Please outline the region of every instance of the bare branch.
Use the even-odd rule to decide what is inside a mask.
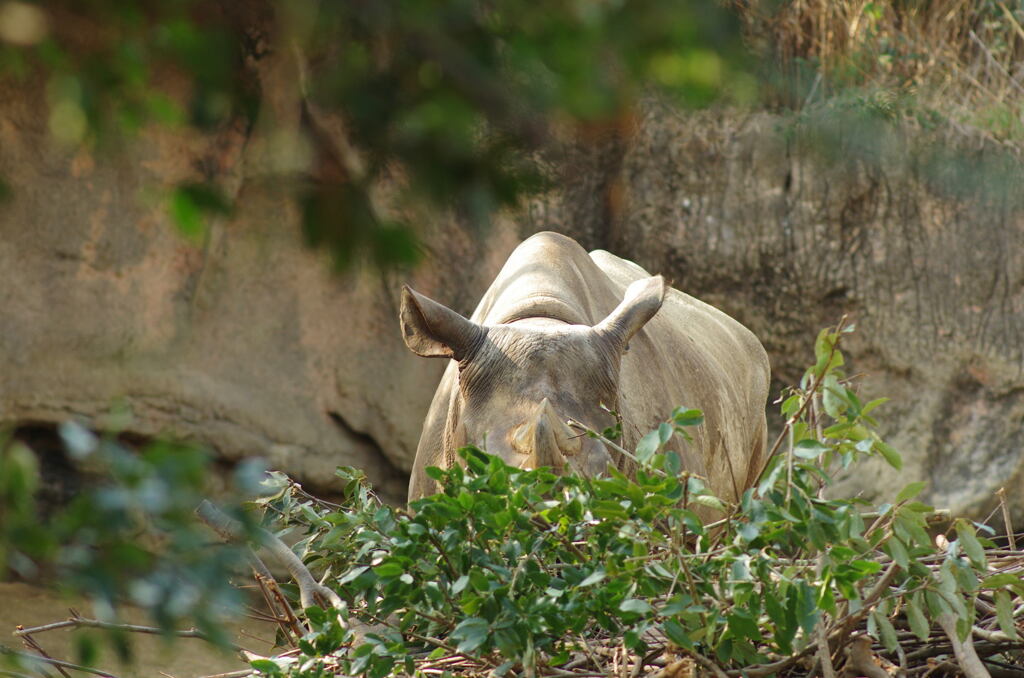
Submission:
[[[1006,494],[1005,487],[1001,487],[996,493],[998,496],[1010,550],[1016,551],[1016,541],[1010,513],[1006,500]]]
[[[991,678],[990,674],[978,656],[973,645],[971,634],[967,636],[966,640],[961,641],[957,632],[957,616],[950,612],[941,613],[937,620],[951,643],[958,663],[967,678]]]
[[[299,586],[301,603],[304,608],[320,605],[344,610],[345,604],[335,592],[317,581],[295,553],[277,537],[265,529],[257,528],[256,533],[261,545],[271,552],[286,569]],[[245,532],[238,521],[225,514],[207,500],[203,500],[195,511],[200,519],[226,539],[236,542],[246,538]]]
[[[114,630],[138,633],[160,635],[170,635],[186,638],[197,638],[210,642],[211,640],[208,635],[194,628],[181,630],[174,630],[166,631],[160,628],[130,624],[113,623],[79,617],[73,617],[65,620],[30,628],[18,626],[13,635],[23,637],[31,634],[72,627],[98,628],[108,630]]]
[[[39,644],[32,636],[26,633],[22,634],[19,634],[18,631],[22,631],[22,627],[19,625],[15,634],[16,635],[21,635],[23,644],[30,649],[33,650],[41,656],[47,659],[53,659]],[[65,668],[57,666],[57,670],[66,678],[72,678]]]
[[[76,664],[57,659],[30,654],[13,650],[4,646],[0,645],[0,655],[5,655],[19,657],[31,661],[44,663],[56,667],[60,667],[80,671],[107,678],[118,678],[116,675],[102,670]]]
[[[861,675],[870,678],[891,678],[890,674],[875,662],[875,658],[871,650],[872,642],[869,636],[861,635],[851,641],[848,654],[850,665],[857,671],[857,675]]]

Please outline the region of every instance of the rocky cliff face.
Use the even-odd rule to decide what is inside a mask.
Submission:
[[[864,398],[891,397],[880,416],[891,441],[902,451],[905,464],[901,474],[879,464],[841,478],[836,491],[874,497],[893,494],[912,479],[930,482],[924,500],[982,519],[996,506],[995,490],[1006,486],[1018,520],[1024,519],[1024,501],[1014,489],[1024,486],[1024,226],[1021,166],[1001,148],[963,135],[903,129],[850,117],[816,121],[762,113],[746,115],[696,114],[684,116],[652,105],[629,136],[606,140],[601,151],[578,152],[572,157],[583,166],[567,176],[567,189],[533,207],[531,227],[555,224],[590,245],[606,247],[674,280],[674,285],[727,311],[754,330],[771,354],[776,387],[796,382],[812,359],[811,344],[816,331],[848,314],[858,327],[848,342],[849,374],[860,374]]]
[[[303,247],[298,213],[285,194],[263,181],[262,132],[231,128],[206,138],[188,138],[167,130],[149,130],[117,155],[55,148],[47,133],[40,92],[0,97],[0,173],[11,187],[12,199],[0,208],[0,307],[4,319],[0,339],[0,426],[37,426],[75,417],[96,419],[121,402],[135,415],[129,431],[145,436],[169,433],[209,443],[228,459],[259,455],[316,488],[329,489],[336,465],[361,466],[386,497],[403,502],[420,426],[444,364],[415,357],[402,343],[397,322],[400,287],[405,282],[468,313],[515,242],[514,234],[501,230],[484,246],[457,225],[446,227],[430,241],[433,264],[408,274],[362,271],[342,277],[332,274],[327,257]],[[186,241],[170,223],[159,192],[179,182],[213,177],[238,205],[232,217],[215,222],[201,242]]]
[[[147,436],[167,432],[207,441],[228,459],[259,454],[314,487],[328,489],[336,464],[361,466],[388,497],[400,502],[425,410],[444,365],[413,356],[402,344],[395,319],[403,281],[467,314],[518,239],[538,229],[561,230],[590,247],[604,247],[674,280],[674,285],[729,312],[757,332],[772,356],[777,386],[798,380],[816,330],[849,312],[859,327],[847,346],[866,397],[891,396],[883,418],[907,465],[902,475],[877,467],[840,481],[839,490],[875,496],[918,478],[931,481],[928,501],[984,518],[999,487],[1019,488],[1024,478],[1024,223],[1011,200],[981,201],[941,190],[926,163],[907,162],[915,148],[901,135],[885,140],[883,157],[852,153],[841,130],[830,152],[776,115],[677,114],[652,105],[627,135],[588,141],[560,159],[566,169],[558,191],[533,202],[480,239],[454,223],[427,228],[427,262],[413,273],[331,275],[325,257],[302,247],[297,213],[284,194],[264,180],[267,127],[229,128],[201,139],[153,129],[116,156],[54,148],[46,133],[41,92],[0,97],[0,174],[10,183],[14,198],[0,209],[0,305],[5,321],[0,337],[0,426],[40,425],[76,416],[95,418],[121,400],[134,412],[133,432]],[[201,243],[184,240],[169,224],[164,206],[152,198],[161,189],[189,179],[215,179],[238,206],[234,214],[215,223]]]

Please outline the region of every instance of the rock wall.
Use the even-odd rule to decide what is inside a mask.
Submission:
[[[257,453],[317,489],[328,489],[336,464],[362,466],[385,496],[400,502],[422,420],[443,364],[414,357],[399,338],[396,316],[403,281],[467,314],[518,239],[540,229],[561,230],[590,247],[604,247],[672,278],[676,286],[724,309],[756,331],[772,356],[777,387],[798,380],[817,330],[849,313],[859,326],[847,345],[852,373],[863,373],[863,397],[891,396],[882,419],[907,462],[901,475],[877,466],[841,480],[838,490],[875,497],[916,479],[931,481],[927,500],[979,518],[993,509],[995,489],[1024,487],[1024,223],[1009,191],[993,192],[983,201],[941,189],[932,164],[915,162],[914,134],[896,134],[858,154],[855,128],[823,139],[778,114],[680,114],[652,104],[633,125],[578,144],[554,160],[564,168],[558,191],[541,197],[479,238],[454,222],[426,227],[427,262],[413,273],[332,275],[325,257],[302,247],[297,212],[284,193],[266,179],[270,136],[296,124],[295,102],[274,99],[274,69],[259,73],[270,122],[231,126],[203,138],[154,129],[116,153],[56,148],[47,135],[42,91],[21,90],[0,95],[0,173],[12,187],[13,199],[0,209],[0,306],[5,324],[0,336],[0,426],[46,425],[72,416],[97,417],[121,400],[134,411],[133,432],[148,436],[167,431],[208,442],[229,460]],[[178,181],[215,179],[238,206],[233,216],[215,221],[201,243],[185,240],[171,227],[158,194]],[[961,152],[970,158],[988,152],[965,139]],[[1016,492],[1014,511],[1024,521],[1024,500]],[[1019,168],[1006,185],[1019,187]]]
[[[333,274],[326,256],[303,247],[298,212],[286,195],[266,181],[264,125],[248,131],[238,125],[201,139],[170,130],[148,130],[121,150],[71,151],[54,146],[47,132],[41,91],[0,92],[0,174],[11,187],[12,199],[0,207],[0,314],[0,427],[45,425],[78,416],[92,421],[122,402],[135,414],[129,431],[145,436],[170,433],[209,443],[228,459],[259,455],[317,489],[329,490],[336,465],[362,466],[385,497],[402,502],[421,423],[444,364],[415,357],[401,341],[397,320],[401,286],[405,282],[468,313],[515,243],[514,233],[498,230],[484,248],[477,237],[456,224],[441,226],[428,239],[432,263],[414,272]],[[159,196],[179,182],[212,178],[219,182],[238,207],[232,216],[215,221],[201,242],[188,241],[176,231]]]
[[[879,462],[840,479],[837,492],[876,498],[894,493],[912,479],[930,482],[923,499],[981,520],[996,507],[995,490],[1006,486],[1018,522],[1024,516],[1024,339],[1024,223],[1021,163],[997,145],[947,131],[933,133],[841,116],[818,120],[764,113],[722,115],[718,112],[681,115],[652,103],[629,133],[604,141],[604,151],[577,151],[568,156],[576,171],[566,174],[565,192],[532,205],[527,229],[556,226],[592,246],[606,247],[674,280],[674,285],[738,317],[760,337],[772,358],[776,395],[785,384],[796,383],[811,360],[816,331],[848,314],[858,327],[846,344],[849,374],[859,374],[863,398],[891,397],[879,413],[885,434],[904,454],[904,470],[898,474]]]

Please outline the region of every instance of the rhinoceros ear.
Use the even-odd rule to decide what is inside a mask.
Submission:
[[[424,357],[445,357],[460,360],[467,356],[479,343],[484,332],[481,327],[454,311],[414,291],[409,286],[404,286],[402,296],[400,314],[400,322],[405,343],[415,353]]]
[[[610,338],[624,348],[630,339],[658,312],[663,302],[666,290],[664,279],[659,275],[633,282],[626,290],[623,301],[603,320],[595,326],[595,330]]]

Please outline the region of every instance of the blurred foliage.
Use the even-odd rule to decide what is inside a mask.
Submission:
[[[200,500],[211,492],[212,458],[206,450],[186,443],[155,441],[136,451],[111,434],[100,436],[70,421],[59,429],[68,457],[96,481],[65,505],[42,517],[34,501],[40,477],[36,455],[15,437],[5,436],[0,443],[0,577],[14,576],[39,583],[50,582],[69,594],[85,595],[92,603],[94,616],[105,622],[118,622],[120,606],[128,602],[145,610],[159,628],[168,633],[184,623],[195,624],[209,639],[224,646],[227,642],[222,620],[240,610],[241,594],[229,581],[245,557],[244,550],[229,546],[209,547],[217,538],[192,515]],[[234,501],[228,500],[227,509],[251,527],[237,498],[255,494],[264,472],[253,464],[242,464],[234,474]],[[125,655],[131,650],[123,633],[107,634],[117,651]],[[96,648],[89,641],[78,646],[83,661],[95,656]]]
[[[339,269],[367,260],[381,266],[413,263],[422,255],[424,230],[416,226],[440,211],[484,227],[494,213],[557,181],[558,149],[574,140],[592,144],[612,135],[629,135],[641,97],[653,93],[683,107],[758,102],[804,112],[795,123],[839,162],[876,161],[907,126],[926,131],[921,147],[887,158],[954,199],[1011,195],[1004,170],[1024,136],[1024,95],[1019,66],[1024,55],[1024,9],[1004,1],[866,2],[822,0],[771,0],[726,4],[710,0],[556,0],[541,4],[511,0],[363,0],[325,3],[312,0],[245,0],[234,2],[92,0],[91,2],[4,0],[0,2],[0,77],[25,83],[45,79],[45,117],[53,140],[68,147],[116,147],[152,123],[211,134],[242,130],[249,141],[264,136],[270,160],[256,173],[268,188],[285,191],[298,205],[307,242],[330,250]],[[231,217],[234,197],[216,164],[205,164],[187,183],[165,187],[169,217],[188,237],[199,237],[210,219]],[[939,129],[1014,145],[985,159],[969,158],[930,132]],[[867,142],[837,151],[834,130]]]
[[[286,161],[270,179],[289,190],[303,210],[305,231],[311,243],[330,248],[341,267],[367,255],[382,265],[415,261],[420,249],[409,217],[417,208],[449,209],[476,224],[485,224],[494,211],[545,185],[538,153],[582,129],[611,128],[628,119],[639,97],[652,86],[679,103],[702,106],[720,97],[750,101],[757,87],[744,70],[738,18],[714,0],[554,0],[541,4],[516,0],[358,0],[347,2],[248,0],[236,2],[94,0],[87,2],[3,0],[0,4],[0,76],[25,82],[46,78],[47,118],[52,138],[68,146],[115,144],[153,122],[214,132],[239,121],[250,132],[267,111],[267,95],[301,104],[303,121],[281,151],[297,154],[300,167]],[[194,185],[170,189],[170,216],[187,235],[194,236],[207,218],[223,214],[231,201],[212,174],[202,192]],[[289,78],[269,84],[260,75],[266,59],[288,64]],[[373,189],[381,184],[400,187],[398,198],[383,205]]]

